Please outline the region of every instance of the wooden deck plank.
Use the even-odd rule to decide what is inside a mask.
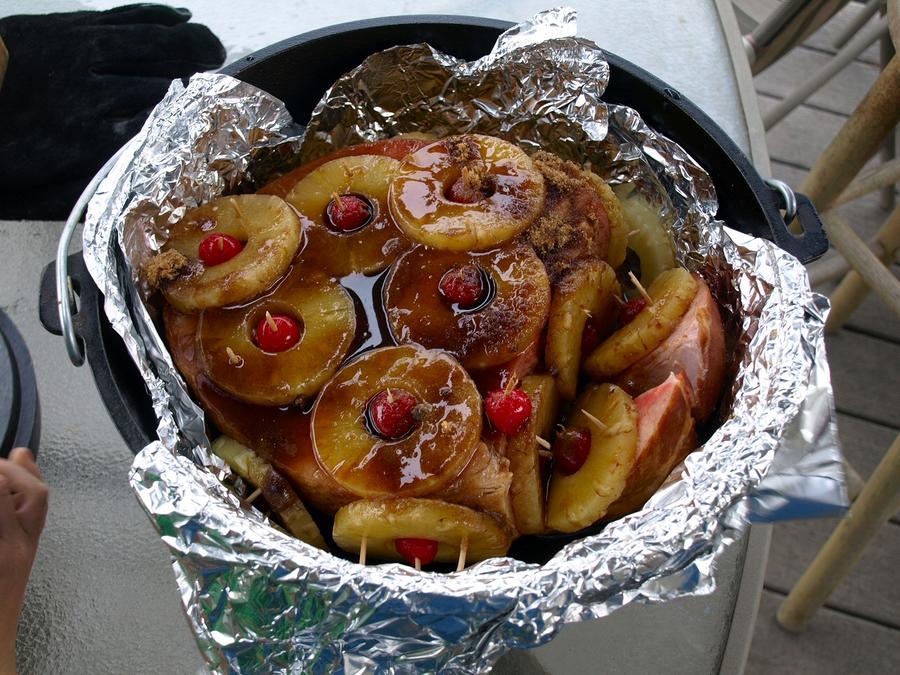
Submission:
[[[837,413],[839,434],[845,458],[864,479],[870,477],[872,473],[897,435],[897,430],[848,415]],[[900,510],[890,519],[893,524],[900,525]]]
[[[900,651],[900,632],[825,608],[819,611],[806,632],[796,635],[787,632],[780,628],[775,619],[775,613],[783,598],[780,594],[764,590],[745,675],[840,675],[890,672],[895,669]]]
[[[900,345],[846,330],[827,338],[826,345],[837,407],[839,411],[897,429],[900,425],[900,370],[897,366],[900,362]]]
[[[837,51],[833,46],[834,40],[862,7],[860,3],[850,2],[828,22],[806,40],[803,46],[812,47],[834,55]],[[858,60],[869,63],[876,64],[880,61],[877,44],[869,47],[863,51]],[[876,19],[872,17],[866,25],[871,25]]]
[[[814,109],[801,104],[767,132],[767,142],[772,160],[804,168],[810,168],[829,144],[846,120],[846,115]],[[758,97],[760,110],[764,113],[776,105],[779,99],[760,93]]]
[[[900,526],[890,522],[882,526],[864,553],[860,561],[842,581],[826,603],[829,607],[900,629],[900,586],[897,582],[896,566],[900,556]],[[825,543],[838,523],[838,519],[799,521],[775,524],[765,579],[765,587],[787,594]]]
[[[813,106],[848,116],[863,98],[877,78],[879,69],[876,65],[857,61],[849,64],[824,86],[810,96],[805,102]],[[758,92],[781,99],[795,89],[830,60],[830,55],[803,47],[798,47],[753,79]]]
[[[875,294],[870,292],[852,314],[846,324],[851,331],[861,332],[873,337],[896,343],[900,341],[900,317],[889,310],[881,299]],[[826,295],[830,295],[836,287],[838,283],[830,283],[819,286],[815,290]],[[892,268],[897,271],[898,267]]]

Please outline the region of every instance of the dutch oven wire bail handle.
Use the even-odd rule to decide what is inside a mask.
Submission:
[[[774,236],[774,243],[799,259],[802,264],[808,263],[824,254],[828,249],[828,240],[821,220],[812,202],[804,195],[796,192],[785,182],[771,177],[763,180],[769,189],[772,205],[778,214],[784,214],[777,224],[773,223],[772,231]],[[792,226],[795,222],[800,228],[799,232],[792,231]]]
[[[85,348],[75,329],[73,317],[77,310],[75,292],[69,272],[69,247],[75,231],[91,199],[102,181],[108,174],[124,149],[123,147],[107,161],[97,174],[93,177],[77,200],[67,219],[58,243],[55,264],[55,297],[58,311],[59,331],[63,337],[70,361],[77,367],[83,365],[85,358]],[[49,329],[48,322],[42,317],[45,326]]]

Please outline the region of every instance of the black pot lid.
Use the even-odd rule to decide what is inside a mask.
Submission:
[[[21,335],[7,315],[0,310],[0,457],[6,457],[12,448],[20,446],[29,446],[36,454],[40,430],[40,416],[36,382],[31,358]]]

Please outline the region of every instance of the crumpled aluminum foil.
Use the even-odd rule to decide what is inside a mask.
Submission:
[[[186,87],[176,83],[120,157],[89,206],[84,233],[84,254],[90,271],[106,299],[105,311],[145,378],[159,421],[159,439],[137,454],[129,477],[135,492],[169,548],[184,606],[203,654],[214,671],[342,672],[486,671],[506,649],[534,646],[550,640],[563,623],[603,616],[630,602],[653,602],[714,591],[713,563],[752,521],[835,513],[847,506],[823,336],[828,301],[812,292],[801,263],[773,244],[732,231],[714,219],[717,203],[711,179],[677,145],[648,128],[634,110],[601,102],[609,71],[599,47],[574,36],[574,11],[548,11],[505,33],[490,56],[465,64],[423,45],[398,47],[373,56],[334,85],[317,108],[304,138],[296,135],[283,105],[270,95],[225,76],[196,75]],[[454,574],[419,573],[403,565],[359,566],[313,548],[270,527],[263,515],[242,508],[236,496],[217,479],[229,471],[210,451],[201,411],[191,400],[154,325],[154,309],[143,304],[135,268],[165,239],[167,229],[186,209],[233,188],[255,170],[255,158],[299,146],[305,160],[346,144],[415,130],[449,133],[475,131],[513,138],[525,146],[549,148],[568,158],[589,161],[612,182],[634,182],[657,203],[676,235],[679,260],[709,279],[737,339],[738,368],[727,419],[699,451],[692,454],[643,510],[611,524],[600,533],[568,545],[542,567],[507,558],[491,559]]]

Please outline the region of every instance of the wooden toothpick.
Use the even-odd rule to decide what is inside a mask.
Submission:
[[[456,571],[462,571],[465,566],[468,547],[469,540],[468,539],[468,535],[464,534],[460,543],[460,549],[458,562]]]
[[[389,404],[393,404],[394,402],[394,398],[391,392],[390,388],[386,388],[386,390],[387,400]]]
[[[231,347],[226,347],[226,352],[228,359],[228,364],[236,366],[242,365],[243,361],[242,357],[238,355],[233,351]]]
[[[273,332],[277,332],[277,325],[273,318],[268,310],[265,313],[265,318],[266,322],[269,327]]]
[[[504,391],[504,395],[509,395],[512,390],[514,389],[518,382],[518,377],[514,374],[512,374],[509,379],[506,386]]]
[[[252,502],[262,494],[261,488],[257,488],[248,496],[243,500],[248,506],[252,504]]]
[[[338,211],[338,213],[342,213],[345,207],[344,207],[341,199],[337,191],[333,191],[332,195],[332,199],[335,203],[335,207]]]
[[[549,460],[553,458],[553,454],[550,450],[540,449],[538,451],[540,457]]]
[[[416,571],[421,571],[421,562],[420,558],[416,557],[414,560],[414,564]]]
[[[538,445],[547,450],[551,450],[552,446],[548,441],[543,438],[539,436],[535,436],[535,439]]]
[[[581,412],[593,423],[600,429],[603,431],[607,431],[608,427],[600,420],[595,416],[583,408],[581,408]]]
[[[630,279],[635,287],[646,301],[648,305],[652,305],[653,301],[650,295],[637,278],[631,270],[628,273]]]
[[[360,545],[359,560],[360,565],[366,565],[367,541],[367,535],[363,535],[363,537]]]
[[[586,308],[582,307],[581,310],[589,319],[593,318],[592,313]]]

